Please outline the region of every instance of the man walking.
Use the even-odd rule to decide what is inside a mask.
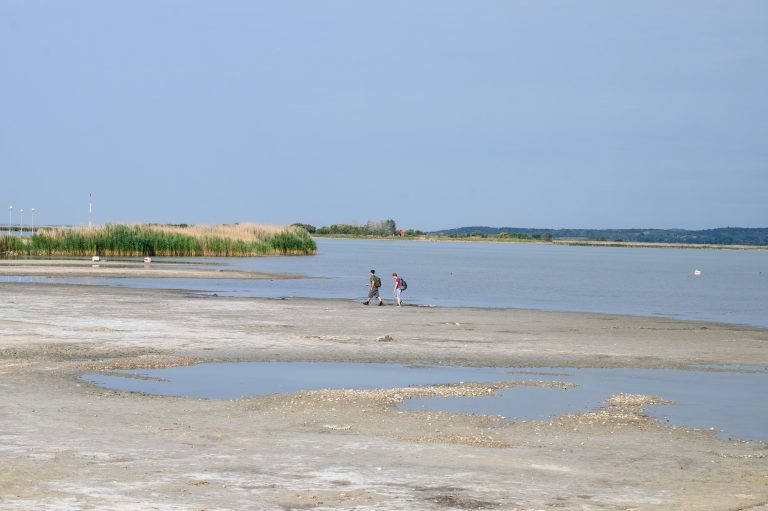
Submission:
[[[373,268],[370,272],[369,288],[368,299],[364,303],[365,305],[369,305],[371,299],[375,297],[379,302],[378,306],[383,306],[383,301],[379,294],[379,289],[381,286],[381,279],[375,275],[375,271]]]

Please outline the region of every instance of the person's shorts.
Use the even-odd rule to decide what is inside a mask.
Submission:
[[[395,289],[394,294],[394,295],[396,299],[400,299],[402,289],[398,287],[398,288]]]
[[[379,288],[375,287],[369,291],[368,295],[368,299],[377,298],[379,297]]]

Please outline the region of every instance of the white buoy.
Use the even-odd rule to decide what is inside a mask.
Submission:
[[[695,270],[694,273],[695,276],[700,276],[702,272],[699,270]]]

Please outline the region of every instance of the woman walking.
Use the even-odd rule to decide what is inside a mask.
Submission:
[[[397,273],[393,273],[392,276],[394,280],[394,287],[393,292],[395,300],[397,306],[401,306],[401,292],[406,288],[407,284],[405,284],[405,280],[399,277]]]

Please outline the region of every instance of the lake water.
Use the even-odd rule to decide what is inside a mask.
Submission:
[[[515,387],[503,390],[495,396],[463,398],[413,398],[400,406],[404,409],[461,412],[503,416],[515,420],[546,419],[563,414],[598,410],[609,396],[619,393],[628,393],[662,397],[675,403],[648,407],[647,414],[675,425],[700,428],[714,428],[722,438],[749,440],[768,440],[768,407],[761,405],[768,387],[768,370],[763,367],[722,367],[715,371],[691,371],[620,368],[616,369],[532,368],[523,369],[458,367],[454,366],[414,367],[392,364],[268,362],[260,363],[242,362],[238,363],[213,363],[182,367],[120,371],[110,375],[90,374],[82,377],[85,381],[99,386],[133,392],[215,399],[226,399],[303,390],[349,388],[366,389],[432,385],[442,383],[509,381],[554,381],[576,383],[576,388]]]
[[[768,251],[695,250],[564,246],[541,244],[336,240],[321,239],[317,256],[216,259],[154,259],[206,265],[223,268],[301,274],[308,277],[294,280],[76,279],[2,279],[7,281],[66,282],[85,284],[184,289],[229,296],[337,298],[363,301],[370,268],[375,268],[384,281],[383,295],[391,304],[391,272],[398,271],[410,284],[403,296],[407,304],[473,307],[505,307],[550,310],[615,313],[737,323],[768,327]],[[651,394],[678,401],[674,404],[648,409],[656,417],[668,417],[673,424],[720,429],[723,437],[768,440],[768,407],[759,406],[768,387],[768,376],[763,368],[757,373],[744,373],[730,366],[713,371],[675,371],[628,369],[559,369],[568,376],[554,378],[581,384],[579,388],[566,391],[559,389],[517,388],[504,391],[494,398],[415,399],[402,406],[429,409],[493,414],[524,419],[597,409],[605,398],[616,392]],[[146,375],[168,378],[169,382],[102,375],[85,376],[88,381],[99,385],[151,393],[205,397],[233,397],[271,392],[289,392],[303,388],[372,388],[460,381],[494,381],[519,378],[509,369],[428,368],[420,372],[394,365],[299,366],[207,364],[192,367],[139,372]],[[518,372],[521,379],[539,379],[543,377]],[[306,383],[305,373],[316,379]]]
[[[228,296],[339,298],[361,300],[365,297],[369,270],[374,267],[384,282],[382,297],[391,301],[391,274],[394,270],[404,276],[410,287],[402,294],[406,304],[475,307],[505,307],[565,311],[583,311],[652,316],[746,324],[768,327],[768,251],[563,246],[546,244],[432,242],[319,239],[319,255],[302,257],[220,258],[200,259],[154,258],[155,261],[170,260],[213,264],[225,268],[302,274],[313,278],[275,281],[241,280],[122,279],[26,279],[15,277],[0,278],[5,281],[71,282],[139,287],[164,287],[194,290]]]

